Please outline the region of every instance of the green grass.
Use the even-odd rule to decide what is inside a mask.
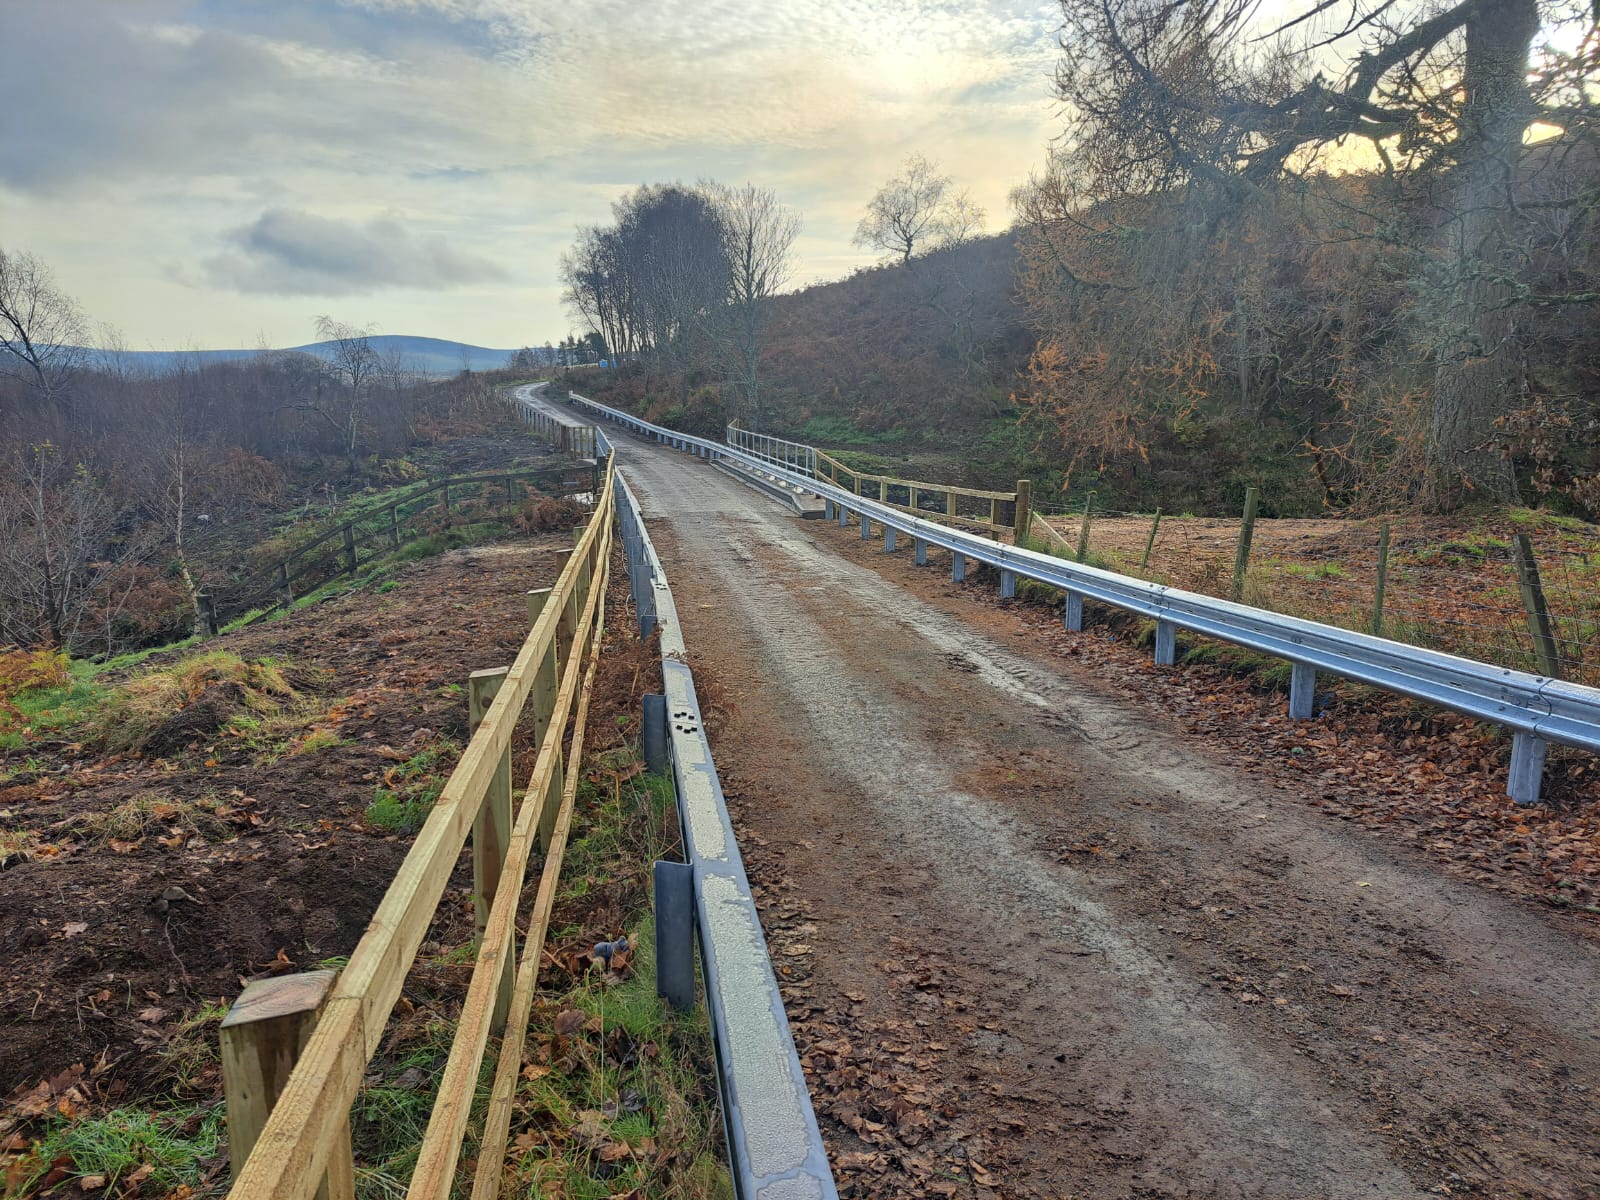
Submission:
[[[369,826],[394,834],[411,834],[421,828],[441,790],[447,775],[446,760],[454,761],[455,742],[441,740],[430,744],[386,772],[384,783],[375,789],[373,799],[365,811],[364,822]]]
[[[551,942],[589,941],[618,932],[570,922],[570,915],[600,910],[620,913],[631,945],[631,977],[610,983],[597,972],[572,980],[557,995],[543,995],[534,1029],[548,1029],[558,1013],[572,1008],[599,1018],[599,1032],[585,1030],[550,1047],[520,1087],[515,1122],[527,1134],[511,1166],[517,1195],[560,1194],[575,1200],[599,1200],[638,1189],[644,1196],[732,1200],[731,1183],[721,1157],[721,1127],[716,1095],[714,1065],[703,1006],[679,1015],[654,994],[654,928],[650,916],[648,873],[652,862],[673,850],[671,779],[644,774],[621,780],[631,755],[621,752],[600,758],[579,796],[581,818],[565,856],[557,915],[570,914],[565,928],[552,929]]]
[[[153,1168],[146,1177],[147,1185],[161,1192],[198,1182],[204,1162],[219,1155],[225,1123],[223,1107],[219,1102],[201,1115],[195,1110],[161,1113],[131,1108],[117,1108],[96,1117],[54,1121],[36,1147],[37,1171],[22,1187],[19,1195],[28,1195],[29,1187],[45,1174],[52,1163],[64,1159],[70,1162],[69,1173],[76,1178],[102,1177],[105,1195],[116,1195],[118,1181],[146,1166]],[[193,1124],[193,1132],[183,1131]]]
[[[800,430],[794,440],[831,446],[854,446],[885,445],[903,442],[906,438],[906,430],[898,428],[874,433],[862,430],[849,418],[836,415],[819,415],[811,418]]]
[[[64,685],[25,690],[13,697],[10,703],[21,715],[20,721],[0,713],[0,751],[8,754],[23,750],[29,742],[46,736],[62,734],[85,724],[106,699],[107,689],[94,681],[95,669],[79,660],[68,666],[68,680]]]

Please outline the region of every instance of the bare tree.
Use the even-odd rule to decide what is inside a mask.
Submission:
[[[119,509],[100,483],[83,465],[64,460],[55,446],[45,442],[20,455],[0,483],[0,640],[24,645],[51,644],[70,651],[79,645],[81,631],[92,619],[108,585],[123,566],[147,548],[141,537],[114,538]]]
[[[45,401],[55,399],[83,361],[86,324],[78,304],[55,284],[51,271],[31,253],[7,253],[0,248],[0,367],[22,375]]]
[[[763,418],[759,397],[759,362],[770,311],[770,300],[786,285],[792,264],[791,251],[802,224],[799,214],[778,202],[774,192],[747,184],[740,189],[714,184],[704,185],[714,199],[723,224],[723,233],[729,267],[729,291],[724,324],[724,345],[744,398],[746,417],[759,426]]]
[[[338,433],[349,473],[355,476],[365,412],[367,385],[382,366],[380,357],[370,344],[372,328],[354,326],[321,314],[315,319],[318,337],[331,346],[326,368],[336,385],[326,391],[319,381],[312,394],[300,397],[291,407],[320,417]]]
[[[1529,387],[1526,353],[1534,307],[1597,300],[1595,295],[1533,296],[1521,279],[1533,243],[1522,194],[1533,160],[1556,161],[1563,147],[1595,140],[1599,108],[1593,83],[1600,46],[1590,5],[1561,0],[1451,0],[1435,5],[1397,6],[1390,0],[1308,0],[1274,29],[1262,29],[1256,0],[1061,0],[1066,25],[1056,93],[1075,112],[1066,155],[1096,201],[1180,190],[1205,194],[1204,227],[1216,234],[1238,212],[1284,180],[1303,188],[1330,149],[1368,154],[1386,211],[1370,224],[1376,237],[1412,256],[1430,327],[1418,330],[1434,371],[1424,499],[1448,509],[1469,495],[1503,502],[1518,497],[1513,465],[1498,444],[1497,422],[1527,402]],[[1585,29],[1572,53],[1533,45],[1542,25]],[[1568,209],[1593,214],[1600,191],[1592,186],[1559,201]],[[1528,137],[1537,123],[1550,137]]]
[[[870,202],[853,239],[856,245],[899,256],[902,263],[908,263],[915,252],[941,236],[946,193],[951,181],[949,177],[937,173],[937,168],[919,153],[908,158],[903,171],[879,189]]]

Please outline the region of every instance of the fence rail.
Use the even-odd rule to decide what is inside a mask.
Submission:
[[[320,584],[355,572],[364,560],[370,563],[375,554],[362,559],[359,552],[364,548],[382,545],[384,552],[392,552],[425,534],[413,524],[422,515],[436,510],[448,515],[453,497],[459,504],[469,498],[469,489],[479,496],[492,496],[497,503],[502,488],[507,509],[516,503],[515,487],[518,483],[531,484],[562,494],[595,491],[596,467],[573,467],[442,477],[332,528],[286,554],[281,560],[251,575],[242,585],[244,595],[228,599],[224,610],[234,616],[260,608],[263,616],[294,600],[296,583],[315,573]]]
[[[862,472],[813,446],[743,429],[735,422],[726,427],[727,443],[769,465],[777,466],[814,480],[822,480],[929,520],[989,532],[1018,534],[1027,532],[1024,522],[1029,511],[1029,484],[1019,480],[1016,490],[1010,492],[970,488]],[[975,512],[971,503],[961,513],[962,501],[978,502]]]
[[[1064,623],[1071,629],[1081,628],[1084,600],[1098,601],[1155,621],[1155,662],[1175,664],[1177,630],[1183,629],[1285,659],[1293,665],[1289,711],[1296,718],[1313,717],[1316,679],[1319,672],[1371,685],[1509,728],[1514,734],[1507,793],[1520,804],[1538,801],[1548,741],[1600,753],[1600,689],[1506,668],[1133,578],[1016,546],[1006,546],[907,513],[733,447],[669,431],[573,393],[572,401],[623,425],[699,455],[754,464],[818,494],[843,526],[853,513],[867,535],[874,521],[886,529],[885,550],[894,550],[894,530],[911,537],[917,563],[925,565],[930,547],[950,553],[952,578],[963,579],[969,562],[996,568],[1002,597],[1013,595],[1019,577],[1059,588],[1065,594]]]
[[[602,628],[614,509],[613,473],[608,467],[591,517],[553,588],[529,594],[530,632],[510,667],[474,678],[482,718],[349,961],[315,1005],[314,1025],[261,1129],[230,1129],[230,1136],[254,1147],[236,1171],[231,1200],[311,1200],[326,1177],[331,1200],[350,1196],[349,1112],[460,853],[471,834],[479,943],[472,977],[408,1195],[416,1200],[442,1200],[452,1192],[481,1066],[491,1032],[504,1030],[481,1146],[503,1148],[527,1020],[579,773],[583,723]],[[530,707],[538,757],[515,809],[510,746],[518,723]],[[519,966],[517,962],[517,913],[525,874],[536,844],[547,854]],[[255,1053],[233,1053],[236,1068],[257,1073],[232,1085],[234,1093],[261,1093],[263,1069],[283,1059],[280,1047],[262,1042]],[[481,1200],[498,1195],[502,1153],[479,1153],[472,1193]],[[253,1021],[240,1020],[230,1027],[237,1051]],[[572,747],[563,751],[561,733],[577,710]],[[252,1008],[248,988],[234,1009]]]

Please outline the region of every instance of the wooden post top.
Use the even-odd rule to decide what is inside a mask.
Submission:
[[[250,982],[233,1003],[221,1024],[222,1029],[316,1011],[323,1002],[337,977],[337,972],[332,970],[314,970]]]

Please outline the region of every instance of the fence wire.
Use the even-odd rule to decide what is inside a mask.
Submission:
[[[1510,518],[1484,523],[1468,534],[1421,518],[1392,518],[1381,613],[1378,604],[1381,520],[1257,520],[1239,599],[1261,608],[1331,624],[1537,674],[1552,665],[1563,679],[1600,686],[1600,531],[1581,523],[1538,517],[1524,524]],[[1085,562],[1215,597],[1230,597],[1242,523],[1239,519],[1162,515],[1091,508]],[[1548,615],[1550,642],[1542,656],[1516,564],[1513,537],[1528,533]],[[1083,531],[1084,505],[1034,506],[1058,536],[1055,553],[1076,549]]]

